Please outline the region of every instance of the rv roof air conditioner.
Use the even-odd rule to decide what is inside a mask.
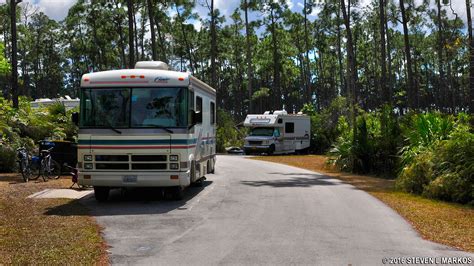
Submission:
[[[286,110],[276,110],[278,111],[274,111],[273,114],[276,115],[287,115],[288,114]]]
[[[168,65],[165,63],[161,61],[140,61],[135,64],[135,69],[147,69],[164,70],[168,70],[170,69]]]

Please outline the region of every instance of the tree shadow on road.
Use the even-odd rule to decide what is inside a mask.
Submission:
[[[322,186],[326,186],[339,185],[339,183],[333,181],[328,181],[329,177],[324,176],[315,174],[299,173],[270,173],[268,174],[282,175],[286,176],[291,175],[295,177],[283,179],[266,180],[246,181],[241,181],[240,183],[245,185],[257,187],[267,186],[272,187],[303,187]]]
[[[138,188],[123,190],[117,189],[111,190],[108,202],[97,202],[92,194],[82,199],[70,201],[69,203],[48,209],[44,214],[49,215],[67,216],[80,215],[104,216],[125,215],[158,214],[169,212],[178,209],[186,209],[185,206],[187,203],[212,184],[212,181],[204,181],[202,187],[190,187],[185,190],[183,200],[176,201],[164,196],[163,189],[157,188]],[[74,207],[78,202],[85,206],[89,212]]]

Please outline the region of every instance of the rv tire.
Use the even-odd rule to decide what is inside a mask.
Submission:
[[[178,187],[173,187],[172,190],[173,199],[176,200],[182,200],[184,197],[184,189],[180,186],[176,186]]]
[[[108,200],[110,188],[106,187],[98,187],[94,186],[94,195],[96,200],[100,202],[104,202]]]
[[[273,154],[275,150],[275,145],[273,144],[271,144],[268,152],[268,155],[273,155]]]

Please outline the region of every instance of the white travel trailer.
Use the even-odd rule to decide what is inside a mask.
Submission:
[[[82,76],[80,92],[80,113],[73,114],[73,121],[79,124],[78,151],[79,184],[93,186],[96,199],[100,201],[107,200],[110,188],[135,187],[168,187],[166,191],[172,192],[176,199],[182,198],[184,188],[195,182],[203,182],[205,174],[214,172],[216,157],[215,135],[216,131],[216,91],[208,85],[187,73],[171,71],[165,63],[156,61],[136,62],[135,69],[115,70],[86,74]]]
[[[275,111],[271,114],[267,110],[263,115],[253,114],[247,115],[243,125],[250,128],[249,134],[245,139],[244,150],[246,154],[260,153],[277,154],[300,152],[308,149],[310,145],[310,137],[311,125],[309,116],[301,114],[289,114],[285,110],[281,111]]]

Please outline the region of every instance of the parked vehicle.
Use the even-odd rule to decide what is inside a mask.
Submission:
[[[240,149],[242,148],[236,147],[228,147],[227,149],[226,147],[226,152],[229,154],[244,154],[244,150]]]
[[[269,154],[285,154],[289,153],[302,152],[308,149],[310,145],[310,140],[311,124],[309,116],[301,114],[289,114],[284,110],[271,113],[268,111],[263,114],[248,114],[244,122],[244,126],[250,128],[249,135],[245,138],[244,149],[246,154],[264,153]]]
[[[183,198],[183,189],[193,183],[202,182],[206,173],[213,173],[216,161],[215,133],[216,129],[216,91],[208,85],[187,73],[171,71],[165,63],[156,61],[136,62],[135,69],[115,70],[84,74],[81,80],[80,97],[80,114],[73,114],[73,120],[79,124],[78,145],[78,184],[93,186],[97,201],[107,201],[110,188],[137,187],[172,187],[166,191],[173,190],[173,196],[177,199]]]

